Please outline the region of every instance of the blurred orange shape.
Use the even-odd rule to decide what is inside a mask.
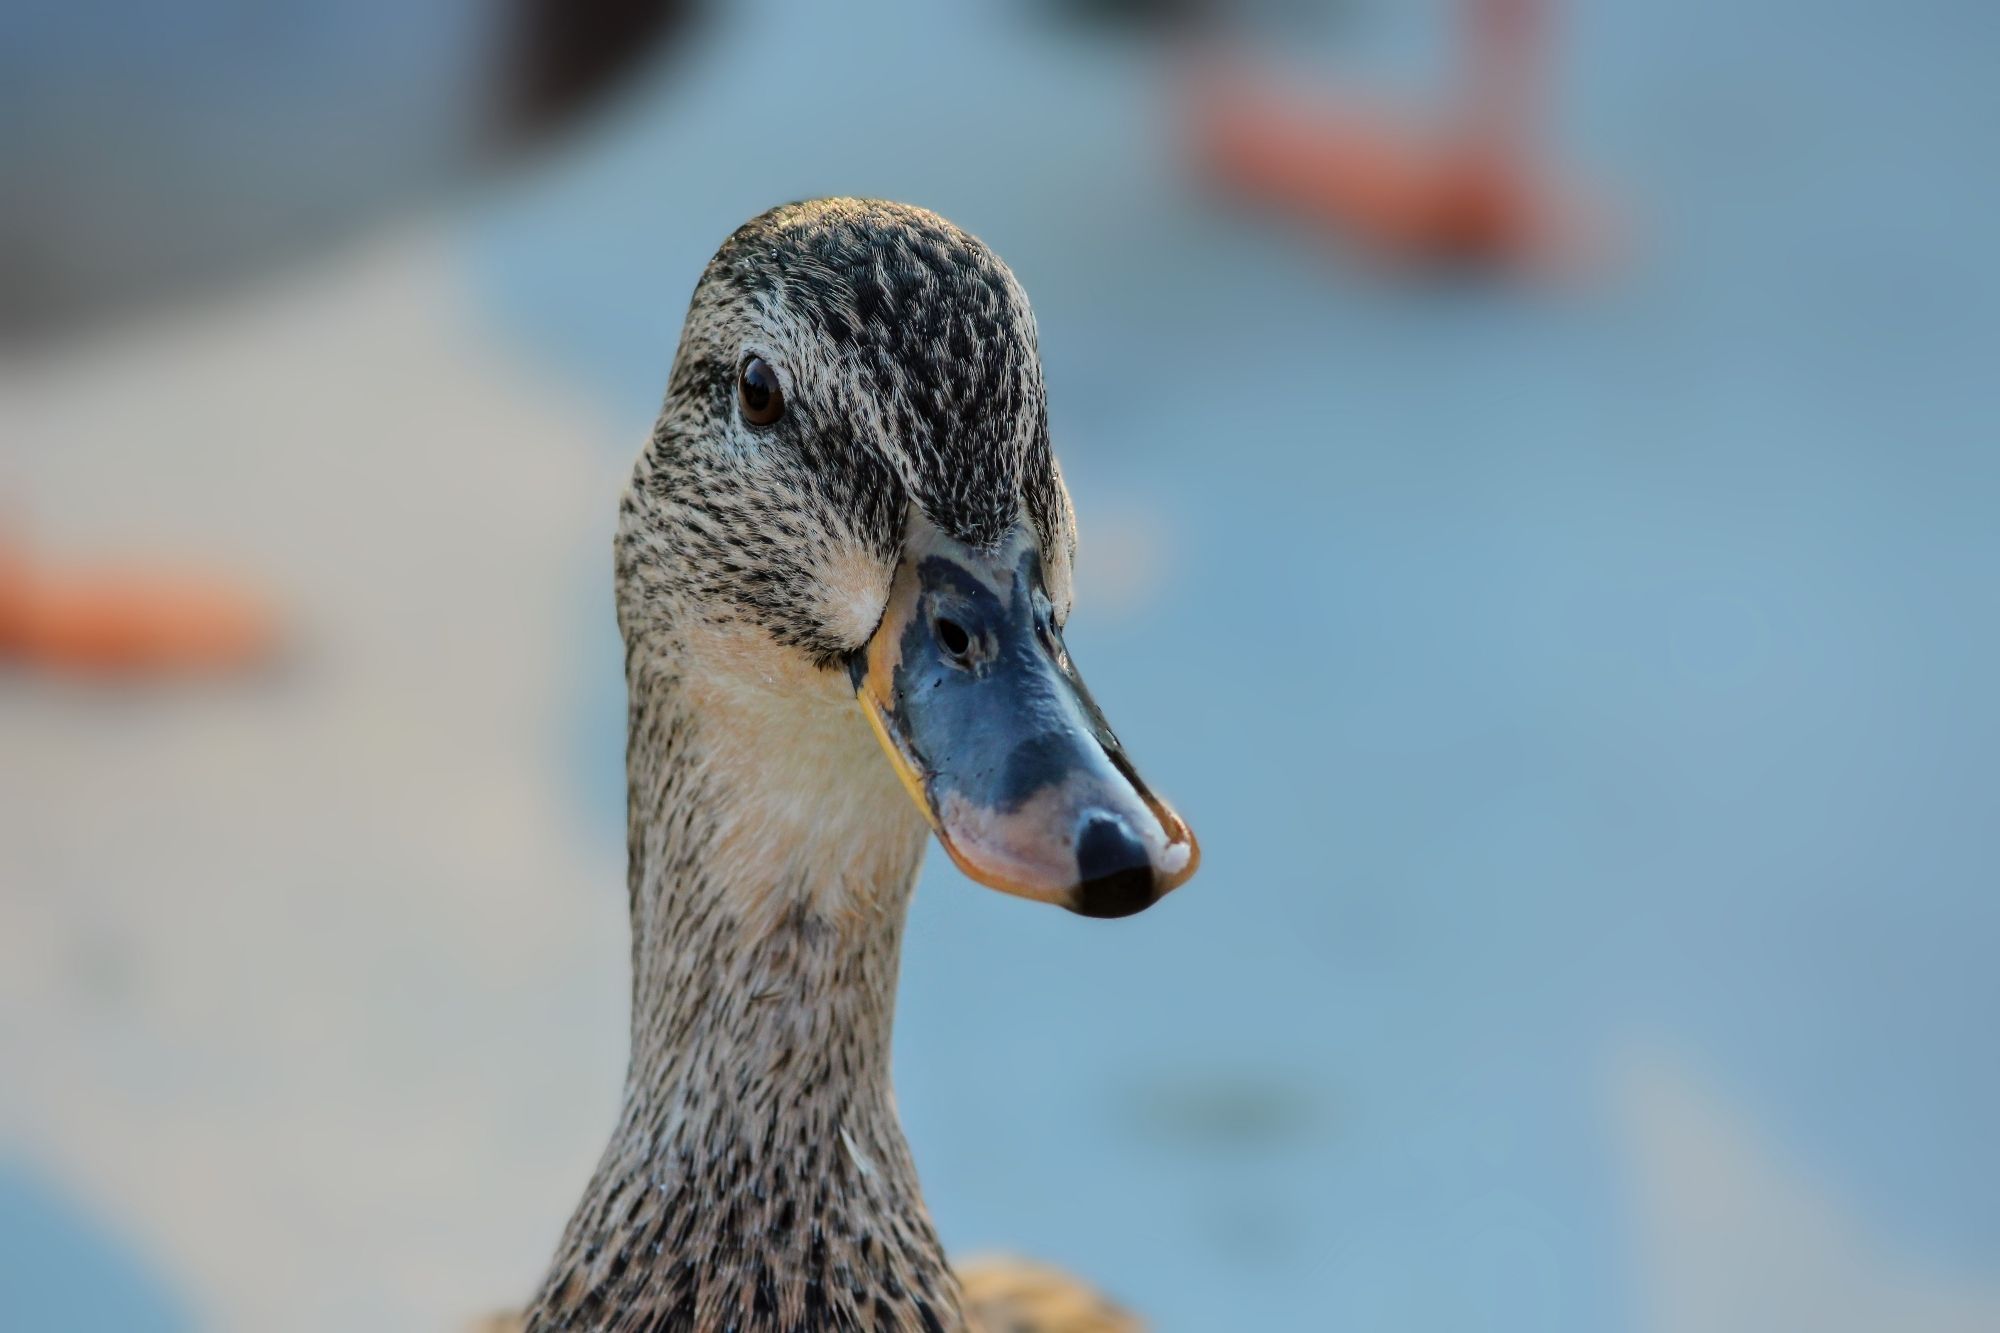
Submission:
[[[1349,236],[1371,252],[1406,264],[1572,270],[1599,253],[1602,230],[1580,203],[1553,184],[1525,145],[1533,97],[1539,8],[1525,0],[1471,0],[1468,73],[1455,112],[1430,119],[1348,99],[1291,94],[1240,68],[1216,64],[1197,69],[1186,101],[1192,147],[1200,169],[1227,189]]]
[[[49,569],[36,565],[18,548],[0,549],[0,660],[21,662],[60,674],[88,676],[213,675],[247,668],[269,659],[277,644],[276,620],[263,600],[229,582],[192,573],[161,572],[108,565],[92,569]]]

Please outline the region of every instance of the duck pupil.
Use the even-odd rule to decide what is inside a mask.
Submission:
[[[751,358],[745,365],[739,378],[739,397],[744,415],[752,424],[767,425],[774,421],[783,413],[782,395],[775,373],[762,358]]]
[[[956,622],[946,618],[939,618],[936,623],[936,629],[940,640],[948,653],[955,657],[964,655],[970,647],[970,638],[968,632]]]

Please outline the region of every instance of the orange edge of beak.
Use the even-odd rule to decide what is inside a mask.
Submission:
[[[1192,830],[1177,812],[1150,791],[1146,791],[1142,798],[1168,833],[1169,843],[1184,843],[1188,851],[1186,863],[1179,869],[1163,877],[1158,896],[1163,897],[1188,881],[1197,871],[1201,862],[1201,848]]]

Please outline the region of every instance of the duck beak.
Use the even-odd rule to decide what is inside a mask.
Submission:
[[[994,551],[976,550],[928,529],[912,535],[880,627],[849,665],[859,701],[898,774],[959,868],[984,885],[1096,917],[1122,917],[1143,910],[1194,874],[1199,849],[1184,821],[1141,780],[1068,657],[1051,615],[1035,540],[1021,530]]]

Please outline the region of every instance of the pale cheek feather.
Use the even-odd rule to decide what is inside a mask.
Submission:
[[[878,896],[902,884],[922,841],[924,825],[865,721],[844,672],[813,667],[799,652],[775,644],[762,630],[740,624],[700,627],[686,637],[684,662],[689,699],[704,718],[702,763],[716,784],[717,853],[715,864],[729,882],[722,887],[748,909],[768,904],[775,890],[803,888],[836,917],[870,912]]]
[[[870,553],[849,543],[830,546],[814,571],[822,595],[821,622],[834,637],[857,647],[865,643],[872,633],[887,602],[893,571],[891,567]]]
[[[1073,552],[1077,539],[1076,519],[1074,505],[1059,466],[1055,466],[1055,487],[1059,504],[1056,519],[1059,530],[1051,534],[1044,557],[1046,589],[1060,621],[1066,619],[1073,607]]]

